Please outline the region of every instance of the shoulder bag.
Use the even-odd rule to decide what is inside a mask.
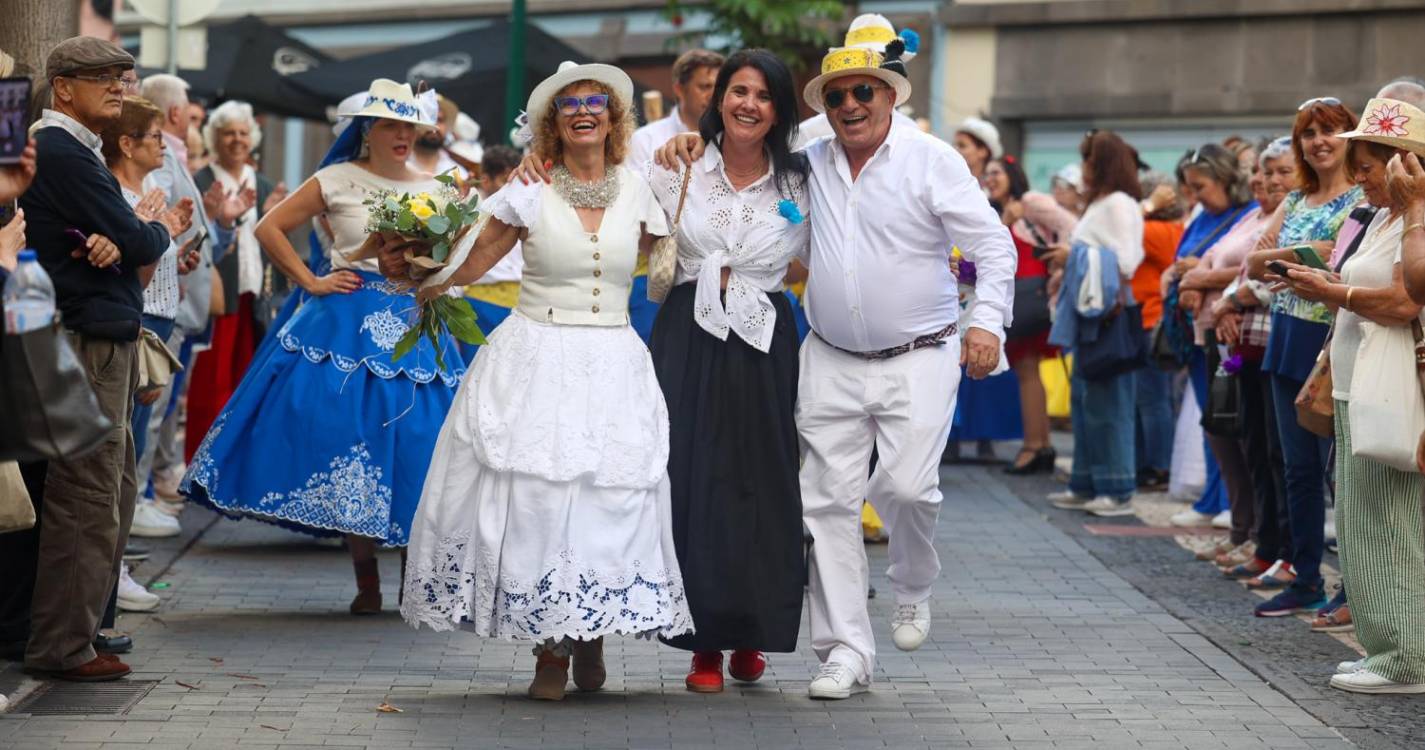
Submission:
[[[6,384],[0,391],[0,421],[5,427],[0,433],[0,461],[32,461],[58,459],[88,452],[104,441],[113,425],[102,413],[85,371],[58,324],[21,334],[5,334],[0,349],[0,381]]]
[[[683,209],[692,172],[691,167],[685,167],[678,204],[668,235],[657,240],[652,248],[648,263],[648,274],[647,295],[649,300],[660,304],[665,301],[675,282],[677,266],[677,231]]]
[[[1240,437],[1242,433],[1241,392],[1239,379],[1236,374],[1224,370],[1214,330],[1206,332],[1207,365],[1210,374],[1207,403],[1203,405],[1200,425],[1209,434],[1224,437]]]
[[[1362,323],[1363,333],[1352,376],[1349,416],[1351,452],[1354,457],[1369,459],[1403,472],[1419,472],[1415,457],[1419,437],[1425,430],[1425,395],[1422,391],[1422,380],[1425,376],[1425,338],[1418,318],[1409,326],[1383,326],[1366,321]]]
[[[1012,326],[1005,331],[1007,340],[1016,340],[1034,337],[1047,332],[1052,326],[1047,288],[1048,276],[1033,276],[1016,278],[1014,282],[1014,295],[1012,305]],[[1025,219],[1025,225],[1040,248],[1049,246],[1034,224]]]
[[[1142,326],[1141,306],[1130,303],[1121,286],[1119,308],[1115,311],[1107,314],[1099,321],[1097,336],[1091,340],[1083,340],[1083,333],[1090,327],[1080,323],[1080,340],[1074,349],[1075,367],[1077,372],[1088,380],[1103,380],[1138,370],[1147,364],[1147,342]]]

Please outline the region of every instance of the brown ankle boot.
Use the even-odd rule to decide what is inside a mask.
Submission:
[[[564,698],[568,680],[569,658],[558,656],[548,649],[543,649],[537,657],[535,676],[528,689],[529,698],[537,700],[559,701]]]
[[[573,645],[573,664],[572,675],[575,685],[582,691],[595,691],[601,689],[606,679],[606,671],[603,658],[603,637],[588,641],[576,641]]]
[[[350,614],[355,615],[366,615],[377,614],[381,613],[382,599],[380,588],[379,568],[377,560],[373,559],[353,561],[358,591],[350,606]]]

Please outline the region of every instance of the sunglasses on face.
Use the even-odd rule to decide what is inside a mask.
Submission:
[[[824,101],[828,109],[835,109],[841,107],[845,101],[848,91],[859,102],[864,104],[869,103],[874,99],[876,89],[889,88],[888,86],[863,83],[844,89],[832,89],[824,92]]]
[[[591,115],[597,115],[603,113],[608,108],[609,94],[593,94],[582,97],[569,96],[561,97],[556,97],[555,102],[558,112],[566,116],[572,116],[578,113],[581,107]]]
[[[1317,97],[1308,99],[1300,104],[1297,109],[1298,113],[1318,103],[1330,106],[1340,106],[1342,103],[1339,98],[1329,97]]]

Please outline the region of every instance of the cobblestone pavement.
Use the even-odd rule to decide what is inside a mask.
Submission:
[[[840,702],[813,702],[804,693],[816,663],[804,638],[797,654],[775,655],[763,681],[713,696],[683,690],[687,654],[644,641],[609,641],[607,689],[598,694],[572,694],[561,704],[536,704],[523,697],[533,662],[527,646],[410,629],[394,612],[358,620],[344,612],[354,588],[346,553],[255,522],[218,522],[162,575],[164,606],[154,615],[126,615],[120,625],[134,633],[133,678],[159,682],[129,713],[118,716],[0,716],[0,748],[18,748],[435,747],[524,748],[969,748],[1338,748],[1351,744],[1114,573],[1002,483],[996,470],[956,466],[944,472],[945,503],[937,536],[944,572],[935,589],[933,635],[917,653],[899,653],[889,643],[885,547],[871,547],[874,585],[884,594],[871,602],[882,652],[873,692]],[[387,592],[394,592],[399,563],[394,553],[382,554]],[[183,520],[195,528],[208,517],[191,508]],[[0,675],[15,685],[14,664]],[[380,713],[382,702],[403,712]],[[23,680],[16,698],[34,687]]]

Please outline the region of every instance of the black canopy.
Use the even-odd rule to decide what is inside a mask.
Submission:
[[[190,84],[190,96],[213,103],[234,98],[248,102],[261,111],[310,119],[325,119],[325,101],[318,101],[307,91],[292,85],[289,76],[306,71],[318,70],[333,60],[330,56],[288,35],[282,29],[269,25],[252,14],[229,22],[209,25],[206,68],[202,70],[179,70],[180,76]]]
[[[454,102],[481,126],[482,140],[492,143],[503,142],[512,123],[504,122],[505,91],[509,52],[510,23],[500,20],[480,28],[454,34],[440,39],[344,60],[293,76],[291,82],[310,91],[312,97],[323,105],[334,105],[351,94],[366,90],[373,79],[387,78],[416,85],[423,81]],[[526,27],[525,58],[526,62],[524,98],[541,81],[554,73],[562,61],[591,62],[587,56],[529,23]]]

